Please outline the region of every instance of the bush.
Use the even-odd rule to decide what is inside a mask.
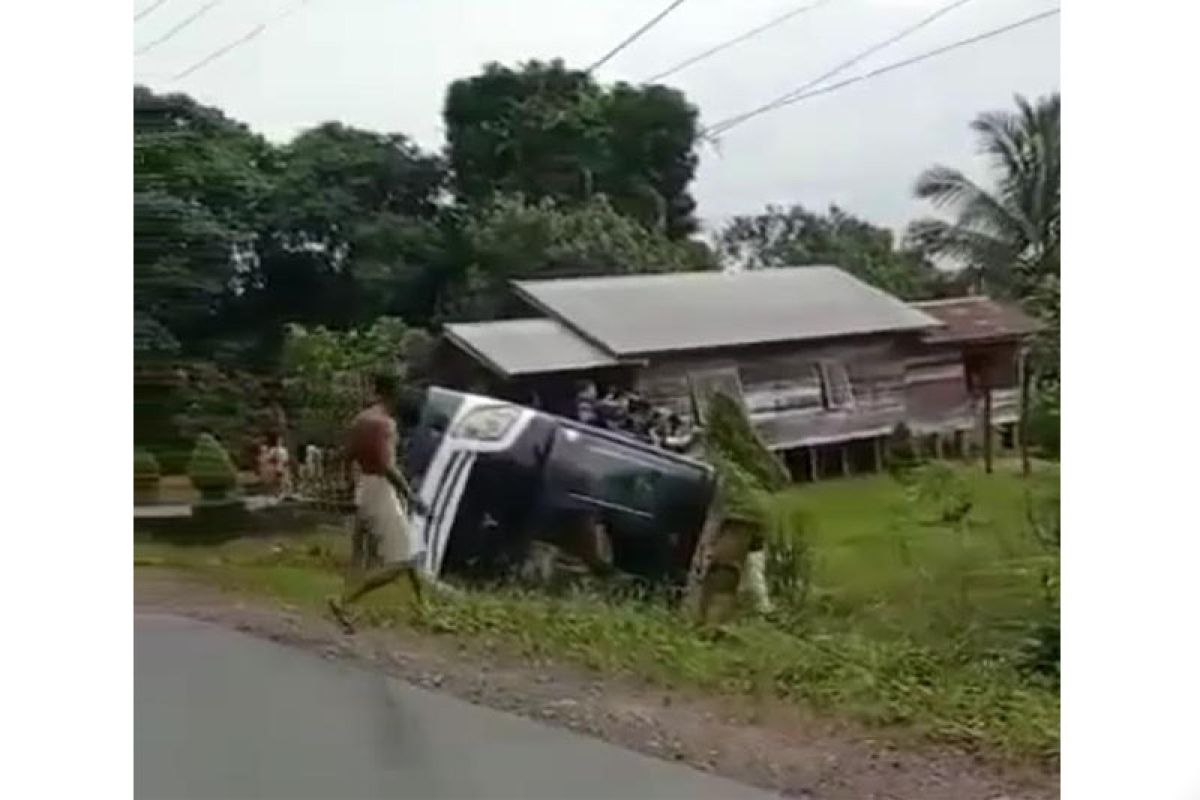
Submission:
[[[134,455],[134,484],[135,496],[148,494],[157,491],[161,474],[160,465],[152,453],[142,448],[135,448]]]
[[[1031,399],[1029,413],[1029,441],[1031,448],[1044,458],[1058,459],[1060,454],[1060,385],[1057,380],[1047,380],[1035,390]]]
[[[910,490],[910,500],[919,507],[931,511],[935,517],[927,522],[956,524],[966,519],[974,505],[971,489],[961,473],[944,462],[931,462],[911,472],[915,481]]]
[[[237,485],[237,471],[228,453],[211,434],[205,433],[198,437],[188,465],[188,474],[193,484],[205,499],[221,499],[227,497]]]
[[[723,392],[716,391],[709,398],[706,441],[710,448],[746,472],[765,491],[779,491],[790,485],[790,476],[785,465],[766,445],[756,431],[741,405]]]

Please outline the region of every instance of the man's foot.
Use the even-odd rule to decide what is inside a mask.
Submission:
[[[355,630],[353,622],[346,609],[338,598],[330,596],[327,601],[331,613],[346,634],[354,634]]]

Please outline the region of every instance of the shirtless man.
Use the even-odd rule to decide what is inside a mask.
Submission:
[[[331,612],[347,632],[353,632],[353,623],[346,608],[365,595],[404,576],[408,578],[418,603],[423,603],[422,585],[417,566],[424,549],[408,522],[406,504],[422,515],[428,513],[425,505],[414,493],[396,466],[397,426],[392,414],[398,395],[396,379],[387,375],[379,375],[374,378],[375,403],[356,416],[349,429],[348,454],[360,472],[355,494],[356,513],[355,526],[373,539],[382,565],[368,571],[357,579],[349,580],[341,597],[331,597],[328,602]]]

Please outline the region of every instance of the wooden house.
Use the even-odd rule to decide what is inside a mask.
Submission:
[[[902,422],[938,450],[992,439],[981,434],[989,412],[991,430],[1017,422],[1017,363],[1023,342],[1035,326],[1022,312],[983,297],[909,304],[864,283],[836,267],[814,266],[729,273],[681,273],[514,282],[513,291],[534,312],[528,318],[445,325],[440,381],[569,414],[580,380],[635,389],[649,400],[704,424],[703,399],[711,388],[720,387],[742,402],[768,446],[784,455],[799,479],[878,469],[882,443]]]

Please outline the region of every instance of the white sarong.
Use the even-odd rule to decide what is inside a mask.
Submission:
[[[384,565],[413,564],[421,557],[424,549],[408,519],[405,507],[392,484],[382,475],[360,475],[357,485],[355,499],[358,522],[376,541],[379,556]]]

